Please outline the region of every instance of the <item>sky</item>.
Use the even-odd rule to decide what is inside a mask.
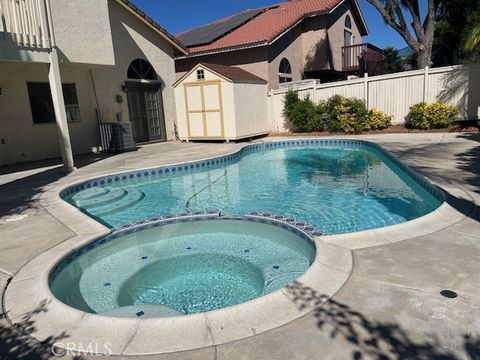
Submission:
[[[134,0],[135,5],[136,4],[163,27],[173,34],[197,27],[223,17],[228,16],[247,9],[256,8],[281,2],[281,0],[243,0],[239,1],[217,0]],[[369,30],[369,35],[363,38],[363,42],[369,42],[381,48],[391,46],[400,49],[406,46],[406,44],[401,36],[385,24],[381,16],[374,7],[365,0],[359,0],[360,6],[366,20]]]

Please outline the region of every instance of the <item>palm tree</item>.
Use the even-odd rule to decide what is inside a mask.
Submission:
[[[477,48],[480,44],[480,19],[477,19],[476,23],[471,27],[467,33],[466,41],[465,42],[465,49],[471,51],[472,51]]]

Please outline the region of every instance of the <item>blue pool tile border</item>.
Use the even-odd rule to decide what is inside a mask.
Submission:
[[[247,221],[273,225],[289,231],[310,244],[314,245],[314,237],[323,236],[322,230],[299,220],[276,214],[255,212],[247,215],[223,215],[217,211],[206,211],[204,212],[197,212],[171,215],[167,216],[160,216],[135,222],[135,223],[124,225],[118,228],[113,229],[109,235],[92,242],[66,255],[54,268],[51,272],[49,278],[49,284],[51,285],[61,271],[68,265],[78,258],[100,246],[108,243],[118,238],[138,232],[153,228],[180,223],[215,220],[224,220]]]
[[[416,183],[427,191],[441,202],[445,201],[445,195],[442,190],[432,184],[425,178],[412,170],[378,144],[369,141],[350,139],[307,139],[283,140],[271,141],[247,145],[235,153],[208,159],[172,165],[168,165],[155,168],[145,169],[110,175],[91,179],[75,185],[70,186],[60,192],[60,197],[64,199],[84,190],[94,188],[108,184],[113,184],[127,181],[131,182],[136,181],[143,181],[147,178],[158,178],[195,171],[222,167],[229,164],[239,161],[243,155],[267,149],[290,148],[305,146],[317,146],[321,147],[338,146],[342,146],[342,148],[367,148],[374,149],[379,152],[385,157],[392,162],[413,179]]]

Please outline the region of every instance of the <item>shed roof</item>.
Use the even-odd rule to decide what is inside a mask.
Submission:
[[[200,63],[174,83],[174,87],[175,86],[182,82],[186,78],[200,67],[203,67],[224,78],[225,79],[234,83],[242,83],[263,84],[267,84],[267,81],[245,70],[238,67],[221,65],[215,64],[204,63]]]

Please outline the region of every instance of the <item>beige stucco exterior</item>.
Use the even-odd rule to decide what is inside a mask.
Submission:
[[[277,89],[279,84],[278,74],[280,62],[284,58],[288,59],[291,65],[293,81],[305,79],[305,71],[333,70],[342,71],[342,49],[344,42],[345,19],[347,15],[351,17],[352,25],[351,31],[357,44],[361,43],[360,25],[357,17],[353,15],[348,2],[344,2],[329,14],[307,18],[268,45],[207,55],[177,58],[175,62],[177,78],[183,75],[199,63],[211,63],[225,65],[234,65],[242,68],[268,81],[268,89]]]
[[[70,135],[74,154],[90,153],[93,147],[100,146],[98,126],[98,120],[106,122],[129,121],[129,114],[127,96],[121,89],[127,79],[128,66],[134,59],[144,59],[151,63],[163,85],[161,89],[164,110],[167,139],[174,139],[174,124],[176,119],[174,90],[172,86],[175,80],[174,57],[174,47],[153,29],[145,24],[135,15],[113,0],[76,2],[74,7],[71,2],[64,0],[53,0],[52,9],[56,36],[61,61],[60,68],[63,83],[75,83],[81,117],[81,121],[69,124]],[[0,165],[58,157],[60,153],[58,137],[58,128],[55,123],[41,124],[33,123],[26,82],[48,82],[48,63],[0,61],[0,86],[2,90],[0,97]],[[78,4],[78,16],[73,16]],[[121,102],[116,101],[118,96],[122,98]],[[78,31],[80,26],[85,33]],[[98,28],[98,34],[93,34]]]

